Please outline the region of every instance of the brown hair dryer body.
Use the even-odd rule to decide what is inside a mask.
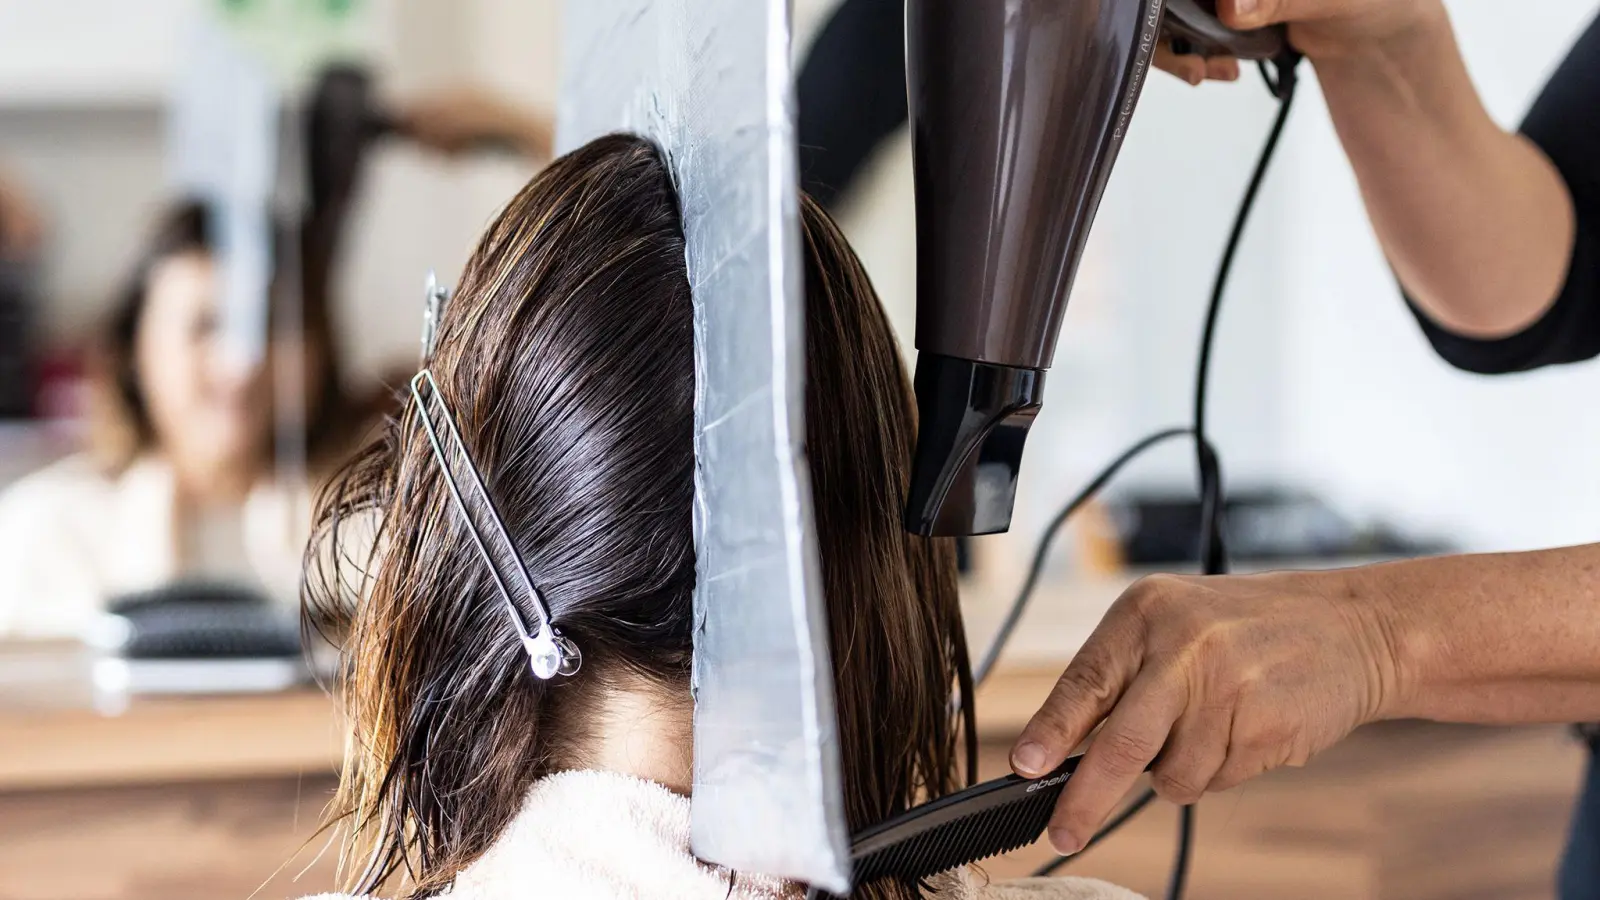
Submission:
[[[1025,437],[1041,405],[1043,385],[1085,241],[1159,40],[1179,39],[1193,52],[1265,59],[1282,53],[1287,41],[1281,29],[1234,33],[1215,19],[1213,2],[1187,0],[907,0],[907,66],[917,214],[917,368],[915,380],[920,426],[905,515],[907,529],[925,535],[979,535],[1009,528]]]

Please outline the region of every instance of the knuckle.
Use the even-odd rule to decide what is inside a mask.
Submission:
[[[1036,713],[1019,738],[1019,742],[1030,741],[1051,745],[1066,741],[1071,728],[1071,715],[1052,701]]]
[[[1211,789],[1218,791],[1233,789],[1270,770],[1270,766],[1260,757],[1249,755],[1235,757],[1231,756],[1213,780]]]
[[[1163,595],[1170,594],[1183,583],[1182,577],[1168,573],[1157,572],[1143,576],[1136,580],[1134,587],[1156,595]]]
[[[1055,691],[1065,702],[1099,706],[1107,705],[1116,698],[1119,688],[1108,667],[1097,658],[1092,656],[1077,660],[1065,670],[1058,680]]]
[[[1159,747],[1143,737],[1125,732],[1118,731],[1099,735],[1094,743],[1101,748],[1104,765],[1109,774],[1123,777],[1141,772],[1158,751]]]
[[[1297,740],[1290,743],[1288,750],[1283,759],[1283,765],[1294,768],[1301,768],[1308,764],[1315,754],[1311,747],[1303,741]]]
[[[1269,723],[1275,718],[1272,705],[1264,700],[1260,684],[1252,671],[1254,666],[1248,663],[1240,665],[1223,662],[1212,666],[1208,673],[1211,698],[1217,706],[1224,706],[1232,711],[1232,731],[1237,736],[1252,734],[1264,727],[1263,722]]]
[[[1225,767],[1212,779],[1207,789],[1212,792],[1223,792],[1231,790],[1243,783],[1246,779],[1238,770]]]
[[[1127,589],[1123,596],[1134,611],[1147,619],[1159,615],[1177,589],[1177,577],[1165,574],[1152,574],[1140,578]]]
[[[1200,672],[1210,672],[1226,668],[1218,665],[1218,660],[1224,657],[1217,646],[1209,624],[1191,613],[1174,623],[1177,634],[1172,654],[1181,669]]]
[[[1158,795],[1169,802],[1182,806],[1195,804],[1202,798],[1207,785],[1199,783],[1199,779],[1195,773],[1162,769],[1158,769],[1152,776],[1152,786]]]
[[[1274,704],[1271,692],[1274,688],[1270,680],[1267,668],[1260,660],[1251,660],[1233,659],[1229,668],[1229,674],[1238,692],[1252,702],[1264,707],[1269,707]]]
[[[1285,745],[1282,729],[1275,723],[1268,721],[1253,720],[1237,726],[1235,733],[1238,744],[1256,753],[1273,756],[1280,755]]]
[[[1195,611],[1188,616],[1191,643],[1198,649],[1218,658],[1224,659],[1231,658],[1235,632],[1227,623],[1213,616]]]

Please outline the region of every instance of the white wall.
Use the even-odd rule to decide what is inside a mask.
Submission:
[[[1457,535],[1473,548],[1524,548],[1560,543],[1600,540],[1600,479],[1593,462],[1600,439],[1600,364],[1590,363],[1513,377],[1483,378],[1454,371],[1435,357],[1402,304],[1359,204],[1354,182],[1313,82],[1306,84],[1275,190],[1283,209],[1280,228],[1289,239],[1282,261],[1286,321],[1283,377],[1291,403],[1286,412],[1286,462],[1294,473],[1353,507]],[[1462,0],[1450,4],[1465,56],[1492,115],[1513,127],[1573,37],[1596,14],[1593,0],[1554,0],[1514,6],[1486,0]]]
[[[0,103],[0,166],[25,185],[50,219],[52,241],[47,245],[45,326],[53,336],[64,337],[82,331],[99,313],[137,250],[139,237],[161,205],[165,180],[164,125],[158,108],[143,103],[120,107],[75,106],[56,109]]]
[[[375,154],[359,210],[349,230],[352,241],[340,293],[349,312],[345,350],[359,371],[371,374],[383,362],[405,364],[413,359],[419,333],[423,277],[431,267],[446,284],[455,282],[478,235],[534,170],[523,161],[510,159],[441,160],[403,145],[389,145]],[[383,45],[381,59],[389,92],[401,96],[471,84],[489,86],[532,106],[552,108],[557,87],[559,0],[387,0],[392,39]]]
[[[178,47],[178,30],[172,25],[200,3],[195,0],[0,0],[0,104],[42,106],[62,104],[152,103],[159,100],[165,90]]]
[[[1309,76],[1282,152],[1244,246],[1219,337],[1212,425],[1234,484],[1284,479],[1315,486],[1356,515],[1382,514],[1404,525],[1449,531],[1477,547],[1515,547],[1599,538],[1600,482],[1588,460],[1600,440],[1600,364],[1492,381],[1454,373],[1432,356],[1400,302],[1365,221],[1350,174]],[[1042,418],[1029,447],[1017,534],[996,544],[1018,548],[1094,466],[1147,429],[1186,420],[1200,316],[1226,228],[1273,111],[1273,103],[1255,80],[1194,90],[1169,78],[1152,77],[1108,191],[1069,311]],[[106,63],[96,78],[80,77],[68,53],[16,55],[16,42],[62,25],[28,0],[0,0],[0,23],[25,24],[0,33],[0,57],[51,61],[46,77],[33,79],[0,63],[0,158],[29,178],[56,219],[58,240],[49,264],[49,325],[56,336],[79,332],[94,318],[135,247],[143,222],[166,194],[159,105],[160,47]],[[501,160],[449,164],[396,146],[380,152],[370,176],[344,278],[348,349],[365,372],[414,353],[420,282],[429,267],[453,280],[482,226],[529,174],[525,166]],[[480,80],[539,104],[554,100],[559,49],[558,0],[373,0],[374,52],[396,94]],[[1450,2],[1472,71],[1495,115],[1513,123],[1567,42],[1594,11],[1597,0],[1551,0],[1515,6],[1492,0]],[[842,218],[908,344],[914,306],[910,148],[903,136],[888,145]],[[194,0],[72,0],[73,21],[94,32],[79,47],[118,33],[141,34],[148,21]],[[1192,476],[1189,452],[1175,448],[1132,470],[1131,482],[1185,485]],[[802,47],[836,0],[795,0],[797,43]]]
[[[1308,65],[1296,110],[1240,254],[1218,337],[1210,423],[1232,484],[1283,482],[1315,488],[1348,513],[1459,541],[1469,548],[1511,548],[1600,539],[1600,484],[1590,458],[1600,442],[1600,362],[1510,378],[1485,379],[1458,373],[1436,359],[1402,303],[1363,213],[1350,169],[1340,151]],[[1013,557],[1025,551],[1050,513],[1102,462],[1146,430],[1187,421],[1201,317],[1225,233],[1276,107],[1251,71],[1240,83],[1194,89],[1167,77],[1151,77],[1100,211],[1047,386],[1047,404],[1030,442],[1014,534],[987,540],[986,551]],[[1493,114],[1513,126],[1571,40],[1596,12],[1595,0],[1560,0],[1512,6],[1492,0],[1451,0],[1450,7],[1471,70]],[[914,279],[909,149],[902,139],[882,153],[872,179],[844,216],[847,229],[901,327],[909,327]],[[1193,480],[1190,450],[1175,446],[1132,468],[1124,484],[1185,487]]]
[[[51,340],[72,341],[93,328],[134,255],[153,215],[171,194],[167,181],[162,101],[176,71],[172,58],[176,32],[200,0],[77,0],[55,5],[20,0],[0,0],[0,167],[15,171],[38,198],[51,220],[53,239],[46,262],[44,326]],[[352,230],[341,290],[344,350],[358,378],[413,358],[420,325],[421,284],[429,267],[450,281],[462,267],[473,240],[495,211],[532,172],[524,163],[505,160],[452,162],[431,158],[405,146],[389,145],[376,151]],[[472,83],[488,83],[534,104],[551,100],[556,89],[556,0],[370,0],[371,51],[388,93],[402,95]]]

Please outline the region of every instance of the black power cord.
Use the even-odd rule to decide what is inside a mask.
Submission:
[[[1172,439],[1194,435],[1192,428],[1176,427],[1151,434],[1126,450],[1098,474],[1053,517],[1036,543],[1026,578],[991,642],[974,670],[973,682],[981,684],[992,671],[1027,607],[1037,586],[1051,545],[1058,532],[1081,507],[1100,492],[1126,465],[1151,448]]]
[[[1196,373],[1192,427],[1166,429],[1142,439],[1109,464],[1052,519],[1036,545],[1026,579],[974,674],[975,682],[982,682],[990,673],[1021,618],[1035,590],[1051,543],[1065,522],[1104,487],[1128,463],[1152,447],[1174,438],[1189,436],[1194,439],[1201,506],[1199,553],[1203,575],[1226,574],[1228,563],[1222,527],[1223,489],[1220,460],[1207,436],[1206,425],[1211,357],[1221,305],[1242,235],[1284,131],[1295,93],[1299,54],[1289,50],[1282,58],[1261,65],[1261,72],[1269,90],[1281,103],[1238,209],[1216,273],[1203,327]],[[1185,805],[1180,812],[1178,847],[1167,892],[1168,900],[1181,899],[1191,863],[1194,828],[1194,807]],[[1104,840],[1156,799],[1155,791],[1148,789],[1114,817],[1083,847],[1085,851]],[[1071,858],[1059,858],[1040,868],[1035,876],[1050,876]]]

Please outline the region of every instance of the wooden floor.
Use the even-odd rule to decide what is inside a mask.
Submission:
[[[1434,900],[1438,898],[1521,900],[1550,897],[1553,869],[1584,755],[1561,729],[1492,730],[1396,723],[1364,731],[1301,770],[1277,773],[1202,804],[1190,900],[1257,898],[1304,900]],[[4,900],[233,900],[297,897],[332,886],[333,853],[314,861],[315,846],[299,853],[328,798],[331,781],[317,780],[108,789],[63,793],[0,793],[0,897]],[[1176,812],[1156,805],[1106,843],[1075,861],[1067,871],[1105,878],[1161,898],[1174,845]],[[1051,854],[1040,846],[987,865],[991,876],[1006,877],[1029,872]],[[985,754],[989,775],[1003,770],[1005,747],[994,744]]]
[[[317,779],[228,782],[0,794],[0,900],[243,900],[252,896],[268,900],[298,897],[331,889],[335,882],[335,852],[316,856],[324,841],[308,846],[335,782],[331,776]]]

